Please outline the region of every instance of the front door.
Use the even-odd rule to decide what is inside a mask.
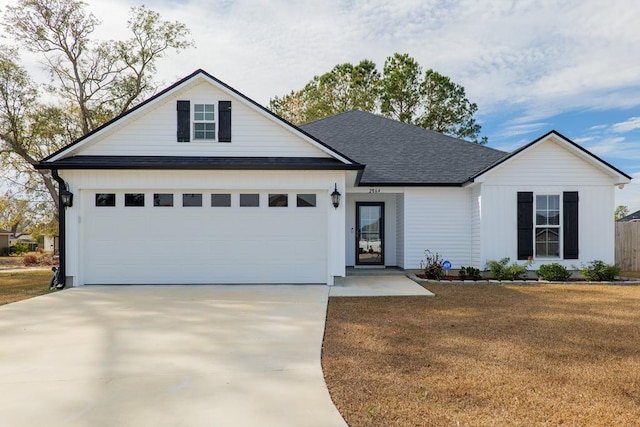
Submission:
[[[384,265],[384,202],[356,202],[356,265]]]

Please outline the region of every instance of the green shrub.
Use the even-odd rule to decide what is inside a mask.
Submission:
[[[19,241],[9,247],[9,254],[12,255],[22,255],[26,254],[29,250],[29,245],[26,243]]]
[[[570,277],[571,273],[565,267],[558,263],[553,263],[551,264],[541,265],[540,268],[536,271],[536,275],[544,280],[553,281],[564,281]]]
[[[458,275],[461,280],[478,280],[482,279],[482,275],[480,270],[478,268],[472,267],[466,267],[462,266],[459,271]]]
[[[510,258],[506,257],[498,261],[493,260],[487,261],[486,268],[489,270],[492,277],[499,280],[516,280],[522,278],[526,274],[527,268],[531,264],[530,260],[523,264],[519,264],[515,262],[509,265]]]
[[[582,266],[580,273],[584,276],[590,280],[595,281],[611,281],[615,280],[615,277],[619,275],[620,271],[619,266],[607,264],[600,260],[595,260],[590,262],[587,266]]]
[[[429,250],[425,250],[424,272],[426,279],[440,280],[444,275],[444,269],[442,265],[443,261],[442,257],[437,253],[433,253]]]

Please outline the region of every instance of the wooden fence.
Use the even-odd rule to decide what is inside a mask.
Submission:
[[[640,271],[640,222],[616,222],[615,227],[615,261],[622,271]]]

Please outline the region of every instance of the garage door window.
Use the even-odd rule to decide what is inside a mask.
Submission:
[[[202,194],[194,193],[186,193],[188,194],[183,194],[183,207],[202,207]]]
[[[144,193],[125,193],[125,206],[128,207],[144,207]]]
[[[297,207],[316,207],[316,194],[297,194]]]
[[[155,193],[154,196],[154,206],[157,207],[172,207],[173,205],[173,194],[169,193]]]
[[[231,194],[211,194],[211,206],[214,207],[230,207],[231,205]]]
[[[286,194],[269,194],[269,207],[287,207],[288,205],[288,195]]]
[[[95,198],[95,205],[99,207],[111,207],[116,206],[115,193],[96,193]]]
[[[240,207],[259,207],[259,194],[240,194]]]

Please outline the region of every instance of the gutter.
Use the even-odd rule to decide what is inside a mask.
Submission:
[[[67,183],[58,175],[58,169],[51,169],[52,176],[59,186],[58,191],[58,207],[59,229],[59,260],[58,283],[57,288],[62,289],[65,287],[66,275],[66,208],[63,203],[61,194],[63,189],[67,189]]]

